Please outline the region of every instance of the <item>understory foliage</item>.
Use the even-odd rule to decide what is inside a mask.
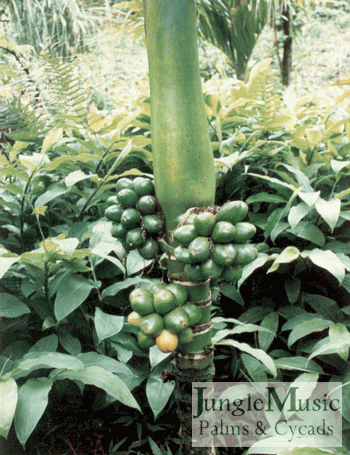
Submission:
[[[36,63],[22,56],[14,63],[8,50],[3,57],[8,71],[17,74],[17,88],[23,83],[24,91],[2,91],[0,99],[1,136],[0,151],[0,311],[2,334],[0,393],[6,398],[0,416],[0,435],[10,441],[18,440],[27,454],[48,453],[42,444],[60,444],[55,428],[59,406],[71,411],[70,400],[82,412],[89,402],[89,429],[104,428],[109,454],[143,453],[166,454],[175,453],[178,446],[171,355],[160,353],[155,347],[146,352],[137,345],[136,330],[125,319],[130,310],[128,294],[135,286],[149,287],[164,275],[161,262],[143,259],[136,250],[127,255],[121,243],[111,236],[112,223],[104,216],[107,199],[115,194],[115,182],[122,176],[152,175],[149,101],[146,94],[133,113],[108,115],[97,108],[87,94],[76,61],[54,62],[44,53]],[[216,376],[221,381],[262,381],[274,378],[279,381],[343,381],[343,413],[344,447],[333,452],[346,454],[349,449],[350,407],[349,333],[350,321],[350,239],[347,232],[350,220],[350,126],[347,97],[335,103],[309,96],[286,105],[275,85],[268,61],[263,61],[251,70],[248,81],[227,83],[213,78],[205,85],[205,100],[216,166],[218,204],[237,199],[246,200],[250,207],[250,221],[258,227],[254,242],[260,251],[257,259],[245,268],[238,286],[223,284],[214,304],[214,342],[216,346]],[[128,436],[119,430],[123,425],[132,429]],[[324,451],[314,449],[315,455],[321,455]]]

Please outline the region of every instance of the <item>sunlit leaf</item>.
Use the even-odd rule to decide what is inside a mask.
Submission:
[[[334,199],[329,201],[319,198],[315,205],[317,211],[326,222],[329,226],[332,233],[338,221],[340,213],[341,203],[340,199]]]
[[[46,408],[48,403],[48,396],[53,384],[53,381],[46,378],[31,378],[19,389],[17,406],[14,418],[15,429],[18,439],[23,447],[38,423]]]
[[[0,378],[0,410],[1,408],[0,417],[0,436],[7,438],[12,422],[15,413],[17,402],[18,395],[17,394],[17,385],[14,379],[10,377],[5,378]]]

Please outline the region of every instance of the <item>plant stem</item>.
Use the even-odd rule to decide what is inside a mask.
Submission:
[[[215,194],[215,184],[214,162],[210,142],[209,129],[201,87],[199,69],[195,5],[193,0],[148,0],[146,14],[146,33],[151,95],[151,112],[152,146],[156,195],[164,213],[168,241],[172,246],[172,231],[177,227],[179,215],[192,207],[210,206],[214,204]],[[168,273],[170,281],[177,280],[188,289],[190,300],[202,308],[202,318],[199,325],[195,326],[196,333],[193,341],[180,348],[175,355],[176,394],[179,408],[181,451],[183,455],[197,454],[206,455],[213,454],[212,442],[208,440],[208,447],[192,448],[192,415],[191,406],[192,382],[212,381],[214,371],[213,354],[211,339],[211,297],[209,281],[201,283],[191,283],[183,277],[178,263],[169,256],[168,265]]]

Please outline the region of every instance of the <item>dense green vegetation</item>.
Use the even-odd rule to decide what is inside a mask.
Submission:
[[[20,28],[20,10],[12,9],[19,3],[25,10],[30,2],[7,2],[0,37],[0,308],[2,349],[0,356],[0,394],[3,399],[0,418],[0,446],[2,454],[54,454],[175,454],[178,449],[178,433],[171,355],[152,347],[149,352],[141,349],[136,339],[137,329],[126,320],[131,310],[129,294],[138,285],[149,289],[166,275],[160,257],[145,259],[136,248],[127,252],[124,243],[113,236],[113,222],[105,213],[122,177],[153,176],[149,97],[142,37],[134,42],[128,33],[140,27],[118,4],[81,4],[79,10],[66,10],[67,26],[58,29],[47,15],[41,16],[42,32],[52,33],[50,40],[42,34],[29,37],[30,29]],[[331,453],[348,454],[350,449],[350,371],[349,366],[350,328],[350,133],[348,80],[338,64],[342,83],[325,89],[322,81],[311,91],[305,68],[295,74],[294,94],[284,92],[279,82],[275,52],[268,39],[272,30],[266,29],[253,53],[246,81],[231,79],[232,69],[222,55],[202,41],[201,65],[205,103],[216,172],[216,204],[221,205],[229,200],[245,200],[249,206],[249,222],[258,227],[251,241],[259,251],[258,257],[245,267],[237,285],[227,282],[212,288],[216,376],[221,381],[262,381],[273,378],[279,381],[343,381],[343,446]],[[341,2],[302,10],[299,25],[308,42],[316,43],[328,25],[342,34],[349,22],[345,6]],[[294,49],[295,58],[305,50]],[[334,84],[336,74],[327,75]],[[31,2],[33,10],[40,2]],[[322,450],[309,452],[322,455]]]

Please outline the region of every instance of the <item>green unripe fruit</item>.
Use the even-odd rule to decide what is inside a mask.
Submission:
[[[187,302],[188,298],[188,293],[186,287],[176,283],[172,283],[167,286],[167,290],[171,291],[174,295],[176,300],[176,305],[180,306]]]
[[[164,321],[164,325],[166,329],[176,334],[182,331],[189,326],[189,322],[190,322],[188,315],[185,310],[179,307],[174,309],[165,315],[163,319]]]
[[[117,195],[117,198],[120,204],[124,209],[132,207],[135,207],[138,197],[136,193],[131,189],[127,188],[123,188],[125,189],[120,190]]]
[[[189,225],[184,225],[179,227],[174,230],[173,235],[173,239],[174,241],[179,243],[184,246],[188,246],[198,235],[196,230],[194,226],[191,224],[187,224]]]
[[[155,345],[156,343],[154,337],[148,335],[143,332],[140,329],[137,336],[138,342],[141,348],[147,349]]]
[[[155,336],[161,332],[164,327],[163,317],[159,315],[161,314],[155,313],[151,313],[141,318],[140,324],[139,326],[142,331],[146,334],[151,336]]]
[[[156,294],[156,292],[167,287],[168,286],[167,283],[160,281],[152,285],[151,290],[152,293],[155,294]]]
[[[141,320],[141,315],[135,311],[132,311],[128,316],[127,321],[128,319],[129,324],[130,324],[136,327],[139,327]]]
[[[214,245],[212,257],[214,261],[218,264],[223,266],[227,266],[233,263],[236,255],[236,251],[233,245],[229,243],[227,244],[216,244]]]
[[[206,260],[210,257],[211,251],[211,247],[209,239],[206,237],[196,237],[190,244],[188,248],[190,256],[194,262],[202,262]]]
[[[206,278],[204,276],[202,273],[200,264],[186,264],[184,268],[184,273],[186,277],[189,281],[195,282],[202,281]]]
[[[149,260],[154,258],[158,255],[159,251],[159,246],[157,241],[151,238],[148,238],[143,246],[138,250],[140,254],[144,259]]]
[[[235,228],[232,223],[225,221],[220,221],[218,222],[217,222],[213,230],[211,237],[215,243],[228,243],[232,242],[236,231]]]
[[[179,343],[184,344],[185,344],[189,343],[193,341],[194,335],[191,327],[188,327],[178,334],[178,339]]]
[[[154,193],[154,185],[151,179],[146,178],[142,177],[136,177],[133,181],[133,188],[136,194],[140,197],[144,196],[145,195],[150,195]]]
[[[201,271],[204,277],[207,278],[219,278],[224,270],[224,266],[218,264],[214,262],[212,258],[211,258],[201,264]]]
[[[116,195],[113,195],[109,197],[108,198],[106,202],[106,205],[109,206],[115,205],[119,205],[119,203]]]
[[[111,235],[116,238],[121,239],[125,238],[128,231],[127,230],[123,225],[119,223],[120,224],[113,225],[111,229]]]
[[[177,304],[175,296],[171,291],[167,289],[167,286],[166,288],[158,290],[154,295],[154,307],[156,312],[163,315],[167,313],[173,309],[176,305]]]
[[[190,323],[189,325],[192,326],[199,323],[202,317],[202,313],[200,309],[196,304],[189,302],[185,304],[182,307],[186,312],[188,314]]]
[[[126,235],[126,241],[127,245],[131,248],[136,248],[140,247],[143,243],[143,234],[141,228],[135,228],[133,229],[128,231]]]
[[[223,205],[219,211],[216,216],[217,221],[226,221],[235,224],[243,220],[247,216],[248,212],[248,205],[243,201],[229,201]]]
[[[177,217],[177,223],[180,224],[180,223],[184,225],[189,225],[193,224],[194,219],[196,215],[194,214],[196,213],[192,213],[188,214],[184,213]],[[185,215],[186,216],[186,220],[185,217]],[[185,219],[185,222],[184,220]]]
[[[163,223],[162,219],[157,215],[147,215],[143,217],[143,226],[146,231],[151,234],[159,234],[162,230],[164,226]]]
[[[126,188],[129,189],[133,189],[133,181],[128,178],[124,177],[118,180],[116,184],[116,189],[117,193],[121,190]]]
[[[154,298],[152,292],[142,288],[137,288],[132,291],[129,296],[129,299],[132,310],[137,312],[142,316],[144,316],[154,312]]]
[[[252,224],[248,222],[239,222],[235,225],[236,231],[233,241],[236,243],[241,244],[245,243],[249,240],[255,235],[256,231],[256,227]]]
[[[127,229],[132,229],[140,225],[141,221],[141,216],[139,212],[134,208],[126,208],[122,213],[120,221],[123,226]]]
[[[190,264],[194,263],[194,261],[191,257],[188,248],[181,245],[179,245],[179,246],[175,248],[174,253],[175,258],[179,261],[186,264]]]
[[[123,208],[118,204],[114,205],[112,205],[106,208],[105,212],[105,216],[106,216],[108,220],[116,222],[120,222],[123,211]]]
[[[248,264],[255,260],[258,254],[257,250],[253,245],[249,244],[244,244],[246,245],[235,245],[236,253],[236,255],[234,263],[243,266]]]
[[[209,212],[202,212],[194,217],[194,219],[193,224],[199,236],[210,236],[214,228],[216,221],[216,216],[213,214]]]
[[[229,282],[234,283],[238,282],[242,276],[242,266],[238,265],[232,265],[227,268],[224,271],[222,276],[224,280]]]
[[[137,209],[139,210],[141,214],[146,215],[154,214],[157,210],[157,203],[156,198],[150,195],[146,195],[141,197],[138,201],[136,205]]]

